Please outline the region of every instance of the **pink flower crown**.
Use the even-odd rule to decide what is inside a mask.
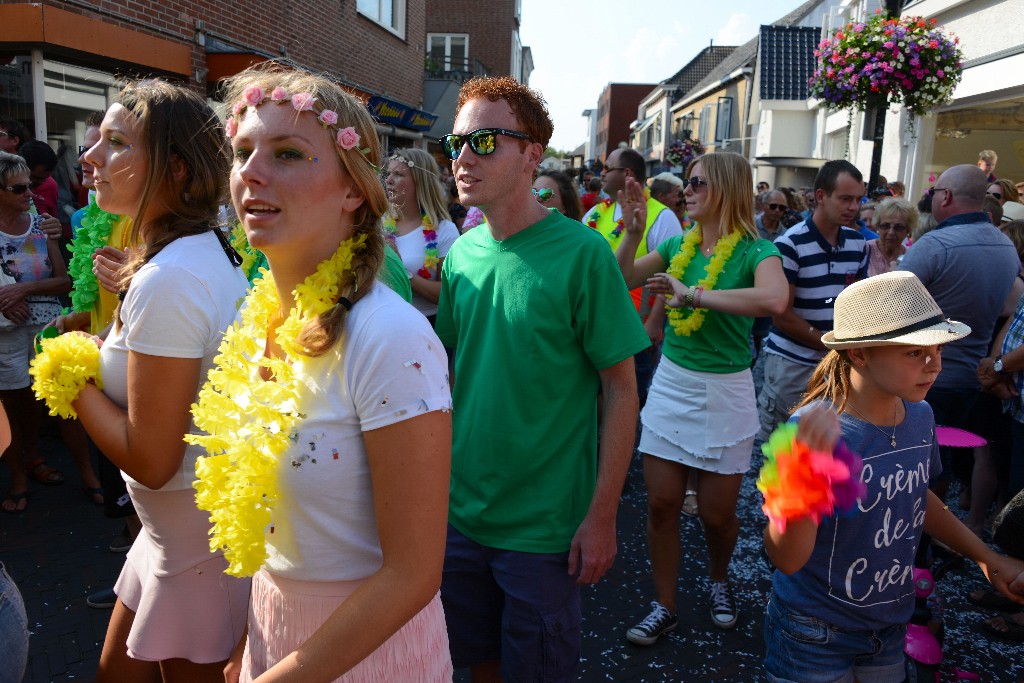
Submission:
[[[240,118],[248,110],[253,110],[268,100],[278,104],[290,103],[297,112],[310,111],[317,115],[317,119],[324,128],[335,131],[335,144],[343,150],[357,149],[367,159],[371,150],[367,147],[359,147],[360,136],[352,126],[338,129],[337,125],[339,118],[337,113],[329,109],[323,109],[317,113],[315,109],[316,98],[310,93],[302,92],[289,95],[283,87],[277,86],[268,96],[263,88],[257,85],[252,85],[245,89],[241,100],[233,105],[231,114],[225,121],[225,131],[229,139],[236,135]]]

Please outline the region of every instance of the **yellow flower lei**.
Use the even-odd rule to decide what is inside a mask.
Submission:
[[[705,270],[705,277],[698,282],[697,286],[709,290],[713,289],[726,263],[731,257],[737,245],[744,237],[743,230],[735,230],[717,241],[711,258]],[[683,273],[696,254],[697,248],[702,239],[702,229],[698,226],[688,232],[681,244],[680,249],[671,260],[667,273],[681,281]],[[688,313],[686,309],[677,307],[667,307],[669,323],[675,331],[676,335],[688,336],[700,329],[703,324],[707,309],[700,308]]]
[[[275,340],[285,354],[283,358],[267,358],[258,342],[267,338],[270,320],[279,314],[281,304],[272,274],[265,271],[248,296],[239,321],[227,330],[212,368],[192,410],[196,425],[208,435],[185,435],[186,442],[203,446],[210,455],[197,460],[196,506],[211,513],[210,549],[223,551],[229,565],[225,573],[235,576],[252,576],[267,558],[265,534],[272,521],[272,511],[280,496],[276,478],[280,456],[290,445],[300,419],[301,384],[290,360],[306,353],[296,340],[306,324],[334,306],[339,294],[338,284],[351,275],[353,254],[364,246],[366,235],[343,242],[333,256],[324,262],[293,291],[296,305],[276,331]],[[261,381],[256,377],[259,367],[270,370],[275,381]]]
[[[66,418],[77,418],[77,413],[72,406],[85,384],[93,379],[101,389],[99,348],[91,337],[82,334],[71,333],[38,340],[41,350],[31,362],[29,372],[33,379],[32,388],[37,398],[45,401],[51,416],[60,416]]]

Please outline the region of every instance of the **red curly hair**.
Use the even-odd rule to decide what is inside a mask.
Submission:
[[[506,100],[531,141],[539,143],[546,148],[553,132],[553,125],[543,95],[508,76],[501,77],[475,77],[466,82],[461,88],[457,103],[456,116],[467,102],[474,99],[485,98],[492,102],[496,102],[502,99]]]

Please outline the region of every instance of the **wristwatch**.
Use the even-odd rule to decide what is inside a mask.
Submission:
[[[995,360],[993,364],[993,370],[998,373],[1002,373],[1004,370],[1004,364],[1002,358],[1002,356],[998,356]]]

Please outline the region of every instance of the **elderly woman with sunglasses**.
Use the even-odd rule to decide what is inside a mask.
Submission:
[[[872,227],[879,237],[866,243],[869,257],[868,275],[871,276],[895,270],[900,259],[906,251],[905,242],[917,227],[918,221],[918,210],[907,200],[897,197],[889,197],[879,203],[872,217]]]
[[[11,471],[11,490],[0,504],[3,511],[11,513],[25,511],[29,475],[45,484],[60,484],[64,478],[59,472],[46,464],[36,451],[40,414],[30,389],[29,362],[33,356],[34,336],[62,310],[56,295],[70,291],[70,281],[56,241],[48,238],[40,227],[44,217],[29,212],[33,196],[30,187],[30,170],[23,157],[0,151],[0,251],[2,255],[0,287],[0,400],[6,408],[13,428],[12,440],[4,459]]]
[[[413,292],[412,304],[432,322],[437,310],[437,303],[441,290],[440,276],[443,260],[460,233],[449,217],[447,191],[440,179],[440,169],[432,156],[423,150],[408,148],[396,151],[387,163],[386,188],[393,205],[392,213],[385,218],[385,229],[405,266]]]
[[[533,184],[533,194],[544,207],[550,209],[555,209],[572,220],[581,221],[582,215],[582,205],[571,178],[563,172],[555,170],[541,170]]]

